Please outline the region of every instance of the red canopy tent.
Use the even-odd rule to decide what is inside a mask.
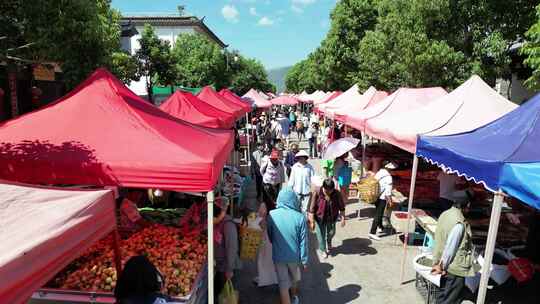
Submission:
[[[165,101],[159,108],[165,112],[175,117],[194,124],[211,128],[222,128],[227,129],[232,128],[235,122],[235,117],[231,114],[222,111],[201,100],[190,93],[178,90]]]
[[[0,296],[1,302],[15,304],[26,303],[34,291],[41,287],[91,245],[105,236],[116,227],[114,197],[110,190],[91,191],[58,189],[16,184],[2,183],[0,185],[0,216],[2,224],[0,234],[0,279]]]
[[[227,89],[223,89],[219,91],[220,95],[230,100],[243,106],[248,113],[252,110],[252,101],[249,99],[247,99],[240,97],[231,91]]]
[[[233,114],[237,118],[241,117],[250,110],[246,110],[245,106],[232,101],[222,96],[215,91],[210,87],[206,85],[197,96],[201,100],[225,112]]]
[[[233,131],[203,128],[187,123],[164,112],[137,96],[105,69],[99,69],[86,80],[62,99],[40,110],[24,115],[0,125],[0,178],[30,183],[98,185],[114,185],[126,187],[151,188],[191,192],[205,192],[213,189],[233,144]]]

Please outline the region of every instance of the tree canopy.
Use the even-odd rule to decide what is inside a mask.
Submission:
[[[1,1],[0,8],[0,36],[7,36],[0,41],[0,51],[27,45],[28,47],[11,51],[8,55],[17,58],[16,62],[21,63],[44,62],[53,62],[60,63],[68,88],[75,86],[85,78],[94,70],[101,66],[111,66],[114,52],[120,52],[120,28],[119,24],[120,16],[119,12],[110,7],[110,0],[83,1],[62,1],[46,0],[40,1],[38,6],[34,1],[12,0]]]
[[[227,72],[227,65],[226,58],[220,47],[202,35],[198,34],[182,34],[178,36],[172,51],[173,58],[177,71],[176,84],[188,87],[200,87],[208,85],[215,85],[218,89],[227,85],[229,81],[229,76]]]
[[[251,88],[266,91],[274,90],[268,79],[267,74],[262,64],[256,60],[244,57],[239,52],[223,50],[217,45],[206,37],[200,34],[183,34],[178,37],[172,52],[172,56],[175,63],[177,74],[175,82],[178,85],[189,87],[200,87],[208,85],[212,85],[218,89],[229,87],[236,93],[241,95],[247,92]]]
[[[526,0],[507,1],[500,0],[343,0],[338,2],[330,15],[331,27],[320,47],[290,70],[287,76],[287,87],[288,91],[345,90],[357,82],[363,90],[372,85],[385,90],[393,90],[403,86],[415,87],[442,86],[451,90],[473,74],[478,74],[489,81],[508,74],[510,59],[507,48],[523,36],[534,20],[534,8],[538,1]]]
[[[527,56],[524,62],[527,66],[533,70],[531,76],[526,80],[525,85],[531,89],[536,90],[540,90],[540,3],[536,8],[536,21],[526,33],[527,42],[524,45],[521,51],[523,55]]]

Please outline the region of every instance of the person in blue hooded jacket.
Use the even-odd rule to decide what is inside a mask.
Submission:
[[[268,236],[272,245],[272,255],[276,270],[280,292],[281,304],[290,304],[292,299],[292,304],[299,304],[298,289],[298,283],[301,277],[301,268],[307,271],[308,255],[308,229],[306,217],[302,213],[298,199],[291,187],[285,187],[279,193],[277,200],[277,207],[269,213],[267,227]]]

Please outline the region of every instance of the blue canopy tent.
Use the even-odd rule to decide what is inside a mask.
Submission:
[[[538,149],[540,141],[540,93],[522,106],[487,125],[470,132],[446,136],[418,136],[416,156],[424,158],[440,167],[483,185],[495,194],[485,253],[485,258],[483,269],[488,269],[491,264],[499,222],[501,207],[505,192],[540,210],[540,150]],[[484,271],[481,278],[480,287],[477,303],[484,303],[489,275],[488,271]]]
[[[502,191],[540,210],[540,93],[515,110],[487,125],[471,132],[447,136],[422,136],[418,138],[416,154],[452,172],[484,185],[488,189],[493,192]]]

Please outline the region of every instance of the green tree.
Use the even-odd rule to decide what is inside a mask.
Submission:
[[[136,53],[136,57],[139,63],[139,73],[141,76],[145,76],[148,95],[150,101],[153,102],[152,87],[157,84],[162,85],[174,85],[177,75],[174,63],[174,58],[171,53],[171,49],[168,41],[160,39],[156,35],[152,26],[146,23],[144,29],[139,40],[140,48]]]
[[[359,43],[367,31],[374,29],[377,19],[376,0],[344,0],[338,2],[330,15],[331,23],[329,31],[326,37],[321,44],[321,49],[313,53],[321,52],[315,56],[321,58],[312,63],[317,65],[321,73],[319,81],[324,82],[327,90],[345,90],[354,84],[354,77],[359,64],[358,49]],[[314,85],[320,85],[320,83],[314,83]]]
[[[198,34],[182,34],[178,37],[172,52],[178,73],[176,79],[176,83],[183,86],[192,87],[200,87],[208,85],[213,85],[218,89],[227,87],[230,82],[230,71],[228,71],[230,64],[227,59],[226,54],[219,46],[202,35]]]
[[[540,4],[536,8],[536,12],[537,20],[526,33],[527,42],[524,45],[521,50],[521,53],[527,57],[524,62],[526,66],[532,69],[532,75],[526,80],[525,85],[529,88],[533,90],[540,90]]]
[[[379,19],[374,31],[368,31],[359,45],[359,67],[355,77],[361,89],[365,89],[371,85],[375,86],[380,89],[393,90],[403,86],[416,87],[441,86],[452,89],[469,76],[471,72],[471,65],[466,62],[464,54],[450,47],[445,41],[430,39],[427,34],[427,24],[422,16],[423,11],[430,16],[441,16],[438,11],[429,10],[419,2],[402,0],[395,1],[386,0],[379,2]]]
[[[70,0],[63,1],[49,0],[39,1],[39,5],[33,1],[15,0],[3,0],[0,4],[0,36],[5,36],[5,39],[0,40],[0,52],[11,48],[29,44],[27,48],[10,51],[8,55],[22,60],[16,60],[20,63],[33,62],[55,62],[60,64],[67,87],[71,88],[79,83],[98,67],[110,65],[112,53],[120,50],[120,29],[119,25],[120,13],[110,7],[110,0],[98,0],[92,1]]]
[[[132,81],[140,81],[139,64],[138,59],[125,52],[120,51],[112,53],[108,69],[116,76],[126,84],[128,84]]]
[[[235,52],[229,53],[228,51],[227,55],[229,59],[231,76],[230,87],[235,93],[241,96],[252,88],[265,92],[275,92],[275,87],[269,82],[267,73],[263,66],[259,61],[250,58],[246,58]]]

